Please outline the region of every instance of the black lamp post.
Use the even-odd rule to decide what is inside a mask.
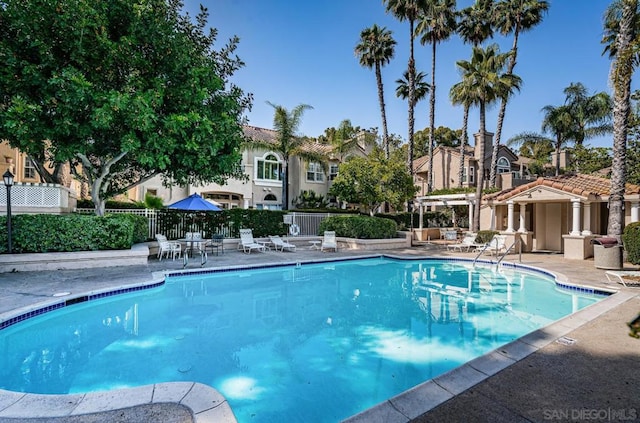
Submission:
[[[14,182],[14,176],[9,169],[3,175],[3,180],[6,187],[7,193],[6,197],[7,201],[7,218],[8,252],[10,255],[12,252],[12,237],[11,214],[11,188]]]

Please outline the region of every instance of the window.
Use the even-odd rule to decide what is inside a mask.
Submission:
[[[267,194],[264,198],[265,201],[277,201],[277,199],[275,195],[273,194]]]
[[[256,168],[257,170],[256,179],[263,180],[282,181],[282,163],[275,154],[269,153],[263,158],[256,158],[257,163]]]
[[[324,173],[322,168],[319,163],[309,163],[307,170],[307,182],[324,182]]]
[[[158,196],[158,192],[157,189],[153,189],[147,188],[145,193],[151,196],[157,197]]]
[[[462,182],[465,183],[467,182],[467,175],[469,175],[469,184],[473,184],[474,182],[474,172],[475,170],[473,166],[468,166],[470,167],[463,167],[463,173]]]
[[[510,163],[505,157],[500,157],[497,162],[497,174],[506,173],[511,172]]]
[[[338,173],[338,167],[340,167],[336,164],[332,164],[331,166],[330,164],[329,176],[329,180],[333,180],[337,177]]]
[[[25,158],[24,167],[24,179],[35,179],[36,177],[36,171],[35,166],[31,158],[27,157]]]

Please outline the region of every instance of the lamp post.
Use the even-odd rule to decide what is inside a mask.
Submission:
[[[11,188],[14,182],[14,176],[9,169],[3,175],[3,180],[6,187],[7,192],[6,196],[7,202],[7,229],[8,243],[7,241],[8,253],[11,254],[12,252],[12,237],[11,214]]]

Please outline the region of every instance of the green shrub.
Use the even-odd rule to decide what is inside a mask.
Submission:
[[[477,236],[475,242],[478,243],[486,243],[490,242],[494,235],[498,235],[500,233],[498,231],[484,230],[480,230],[482,231],[478,231]]]
[[[399,228],[399,230],[407,230],[411,228],[416,228],[420,227],[420,214],[416,212],[411,213],[407,212],[398,212],[400,213],[391,214],[377,213],[375,217],[385,218],[390,219],[395,221]],[[423,227],[447,227],[452,225],[450,217],[446,213],[428,211],[423,214]]]
[[[44,214],[32,215],[20,214],[12,217],[12,252],[19,253],[64,252],[123,249],[130,249],[136,239],[140,238],[141,222],[139,218],[145,219],[145,236],[146,240],[146,219],[140,216],[127,215],[100,217],[92,215],[54,215]],[[3,229],[0,233],[0,253],[7,252],[7,231]],[[6,228],[6,216],[0,216],[0,224],[2,228]]]
[[[337,236],[364,239],[380,239],[393,238],[397,230],[397,224],[392,219],[364,216],[330,216],[322,221],[319,227],[320,235],[325,231],[335,231]]]
[[[113,219],[121,219],[130,222],[133,226],[133,243],[140,243],[149,240],[149,220],[146,216],[137,215],[126,213],[120,214],[110,214],[105,217]]]
[[[625,226],[622,237],[623,244],[627,254],[627,261],[633,264],[640,264],[640,222],[635,222],[629,224]]]

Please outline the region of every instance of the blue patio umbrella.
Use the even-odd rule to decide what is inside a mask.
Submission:
[[[195,193],[182,200],[176,202],[167,206],[168,208],[173,209],[189,211],[222,211],[222,209],[211,203],[202,198],[199,194]]]

